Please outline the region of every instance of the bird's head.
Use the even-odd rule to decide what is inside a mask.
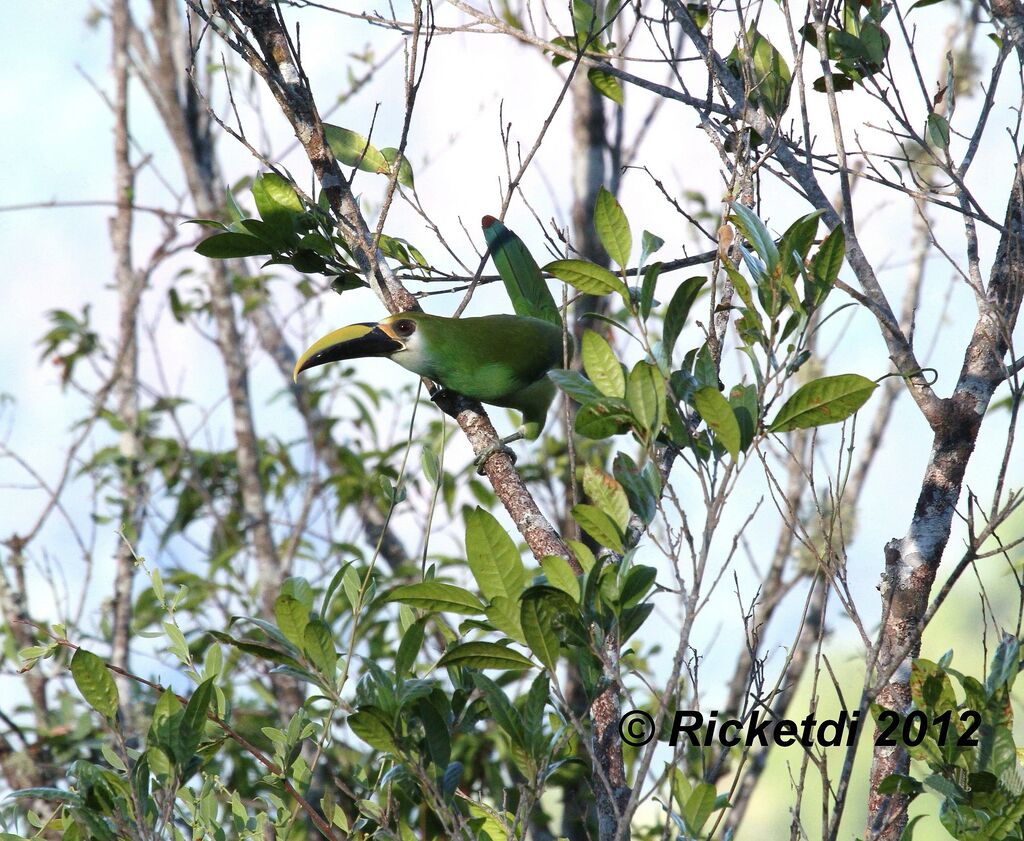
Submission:
[[[296,362],[293,373],[295,381],[302,371],[330,362],[355,358],[385,356],[390,357],[405,350],[416,350],[417,331],[424,314],[416,312],[403,312],[389,317],[379,322],[356,323],[331,332],[321,338],[304,351]]]

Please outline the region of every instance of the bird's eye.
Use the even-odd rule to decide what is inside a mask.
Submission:
[[[406,319],[398,320],[394,325],[394,329],[397,335],[404,337],[410,336],[415,332],[416,326],[412,320]]]

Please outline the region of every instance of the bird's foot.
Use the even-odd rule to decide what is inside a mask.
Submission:
[[[517,460],[516,454],[507,444],[505,439],[500,439],[490,445],[479,455],[474,460],[477,470],[477,474],[481,476],[485,475],[484,467],[488,459],[496,453],[501,452],[508,456],[512,463],[515,464]]]
[[[442,386],[436,386],[429,394],[429,399],[435,403],[440,399],[444,398],[450,395],[451,393],[448,389]]]

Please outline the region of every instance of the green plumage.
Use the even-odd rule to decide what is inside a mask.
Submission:
[[[387,320],[393,323],[402,319],[413,320],[418,329],[404,350],[392,354],[391,358],[403,367],[434,380],[449,390],[489,404],[518,410],[523,414],[525,438],[535,438],[543,428],[548,408],[555,397],[556,389],[546,375],[548,371],[561,366],[563,355],[561,330],[548,322],[528,317],[501,315],[454,319],[418,313],[404,313]]]
[[[403,367],[436,382],[448,390],[488,404],[517,410],[524,416],[521,428],[477,457],[479,466],[495,451],[516,438],[536,439],[545,425],[547,413],[556,395],[556,388],[546,373],[563,365],[563,333],[561,315],[537,265],[521,240],[497,219],[487,216],[482,223],[490,252],[517,314],[461,318],[439,317],[420,312],[403,312],[376,323],[353,324],[333,331],[310,346],[296,362],[293,374],[296,379],[302,371],[330,362],[361,357],[386,356]]]
[[[500,221],[491,216],[483,216],[482,226],[493,262],[505,286],[514,310],[518,315],[538,318],[561,328],[562,323],[559,310],[536,262],[520,238]]]

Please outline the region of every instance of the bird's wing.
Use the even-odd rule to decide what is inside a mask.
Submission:
[[[427,339],[432,349],[430,356],[430,369],[418,372],[431,377],[453,391],[490,403],[520,391],[545,376],[548,371],[562,363],[562,338],[560,328],[541,320],[508,315],[493,315],[480,317],[453,319],[432,319],[419,328],[428,332]]]

